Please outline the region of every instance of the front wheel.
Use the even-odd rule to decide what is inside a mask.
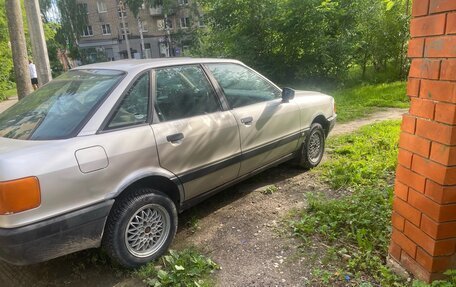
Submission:
[[[167,250],[173,239],[177,229],[177,213],[175,205],[169,197],[153,189],[144,188],[135,190],[123,198],[118,199],[114,205],[110,215],[107,220],[103,242],[103,247],[111,257],[122,265],[129,268],[134,268],[142,265],[159,257]]]
[[[299,153],[298,160],[298,165],[303,168],[310,169],[316,167],[321,161],[324,153],[325,145],[325,133],[323,127],[317,123],[313,123],[310,128],[309,134],[306,138]]]

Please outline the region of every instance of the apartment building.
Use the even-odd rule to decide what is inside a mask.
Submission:
[[[127,37],[129,44],[132,58],[152,58],[176,56],[182,56],[187,48],[187,37],[191,31],[204,25],[201,11],[192,0],[171,0],[172,4],[167,7],[160,6],[154,7],[142,6],[137,19],[121,0],[76,0],[86,12],[88,21],[78,43],[84,63],[119,60],[127,58]],[[144,50],[141,46],[140,30],[143,32]]]

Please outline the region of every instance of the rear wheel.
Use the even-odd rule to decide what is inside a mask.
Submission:
[[[159,257],[167,250],[173,239],[177,229],[177,211],[175,206],[171,199],[162,193],[152,189],[144,188],[135,190],[123,198],[118,199],[115,204],[106,224],[105,232],[103,240],[103,247],[111,257],[125,267],[134,268],[144,264]]]
[[[318,123],[312,124],[308,135],[305,140],[298,157],[298,165],[303,168],[310,169],[316,167],[321,161],[324,153],[325,145],[325,133],[323,127]]]

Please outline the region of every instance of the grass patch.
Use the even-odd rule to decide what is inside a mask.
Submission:
[[[354,134],[339,137],[328,141],[328,147],[332,150],[328,161],[317,169],[333,188],[350,190],[349,195],[334,199],[322,194],[308,194],[308,208],[301,213],[300,218],[291,224],[296,235],[306,240],[311,236],[316,236],[331,245],[331,252],[336,255],[340,260],[334,260],[327,266],[326,270],[343,268],[343,272],[335,272],[349,277],[352,283],[361,284],[379,284],[383,286],[400,286],[403,282],[388,270],[385,263],[391,230],[390,216],[392,210],[391,206],[393,193],[392,188],[397,155],[397,146],[400,127],[400,121],[388,121],[362,128]],[[341,278],[328,278],[324,276],[324,284]]]
[[[16,88],[13,88],[8,90],[2,91],[0,91],[0,101],[6,100],[7,99],[12,96],[15,96],[17,93]]]
[[[161,256],[159,266],[151,262],[134,273],[149,286],[157,287],[160,286],[176,286],[189,287],[193,286],[198,287],[209,286],[213,286],[213,283],[208,276],[220,267],[210,259],[200,254],[196,251],[191,249],[180,251],[176,251],[170,250],[168,255]]]
[[[409,107],[409,100],[406,94],[406,82],[394,82],[372,85],[368,85],[358,86],[351,88],[337,90],[332,93],[330,93],[335,99],[337,107],[338,119],[339,122],[345,122],[353,120],[357,118],[361,118],[381,108],[405,108]]]

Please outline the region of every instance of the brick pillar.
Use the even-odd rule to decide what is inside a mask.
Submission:
[[[411,37],[408,54],[412,60],[408,84],[407,93],[411,100],[410,113],[403,115],[402,132],[400,138],[392,221],[393,229],[389,252],[392,258],[420,279],[429,282],[443,277],[442,273],[448,269],[456,269],[456,115],[456,0],[414,0],[413,4],[411,26]]]

